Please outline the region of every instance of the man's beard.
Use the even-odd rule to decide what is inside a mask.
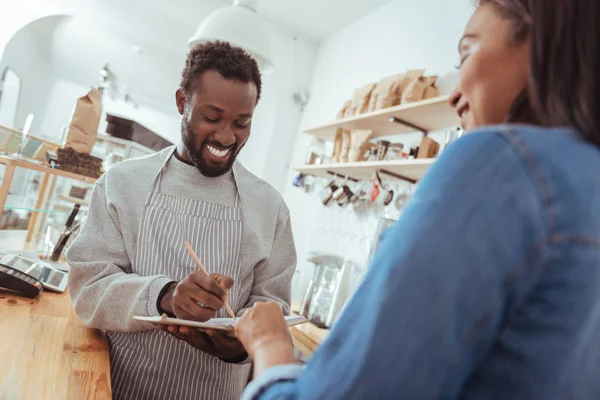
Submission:
[[[226,163],[218,166],[211,166],[206,163],[202,155],[203,150],[206,145],[206,141],[202,142],[197,148],[194,139],[194,135],[186,122],[185,118],[182,119],[182,140],[189,159],[201,174],[207,177],[219,177],[230,171],[240,149],[236,149],[235,146],[230,150],[232,153]]]

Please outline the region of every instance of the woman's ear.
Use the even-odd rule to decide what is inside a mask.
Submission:
[[[182,115],[184,114],[186,99],[185,93],[184,93],[183,89],[179,88],[176,92],[176,103],[179,114]]]

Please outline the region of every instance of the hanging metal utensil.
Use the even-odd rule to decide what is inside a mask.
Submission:
[[[394,197],[394,191],[391,189],[385,184],[383,182],[380,176],[379,171],[377,171],[376,174],[377,181],[378,181],[382,189],[382,191],[379,197],[381,204],[387,207],[393,201]]]

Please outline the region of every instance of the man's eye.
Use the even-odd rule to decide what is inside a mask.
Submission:
[[[215,123],[220,122],[216,119],[212,119],[207,116],[203,114],[205,120],[210,123]]]

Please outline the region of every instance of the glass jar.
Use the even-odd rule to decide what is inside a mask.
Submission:
[[[390,145],[387,153],[385,159],[389,161],[393,161],[406,159],[408,156],[404,151],[404,145],[401,143],[392,143]]]
[[[312,142],[307,151],[307,154],[305,160],[305,164],[310,165],[318,165],[323,164],[324,157],[325,151],[325,140],[317,138],[313,138]]]
[[[324,265],[319,268],[323,268],[320,279],[316,282],[317,286],[315,294],[311,302],[308,317],[314,324],[322,328],[326,328],[326,322],[340,274],[340,269],[338,266],[330,265]]]

